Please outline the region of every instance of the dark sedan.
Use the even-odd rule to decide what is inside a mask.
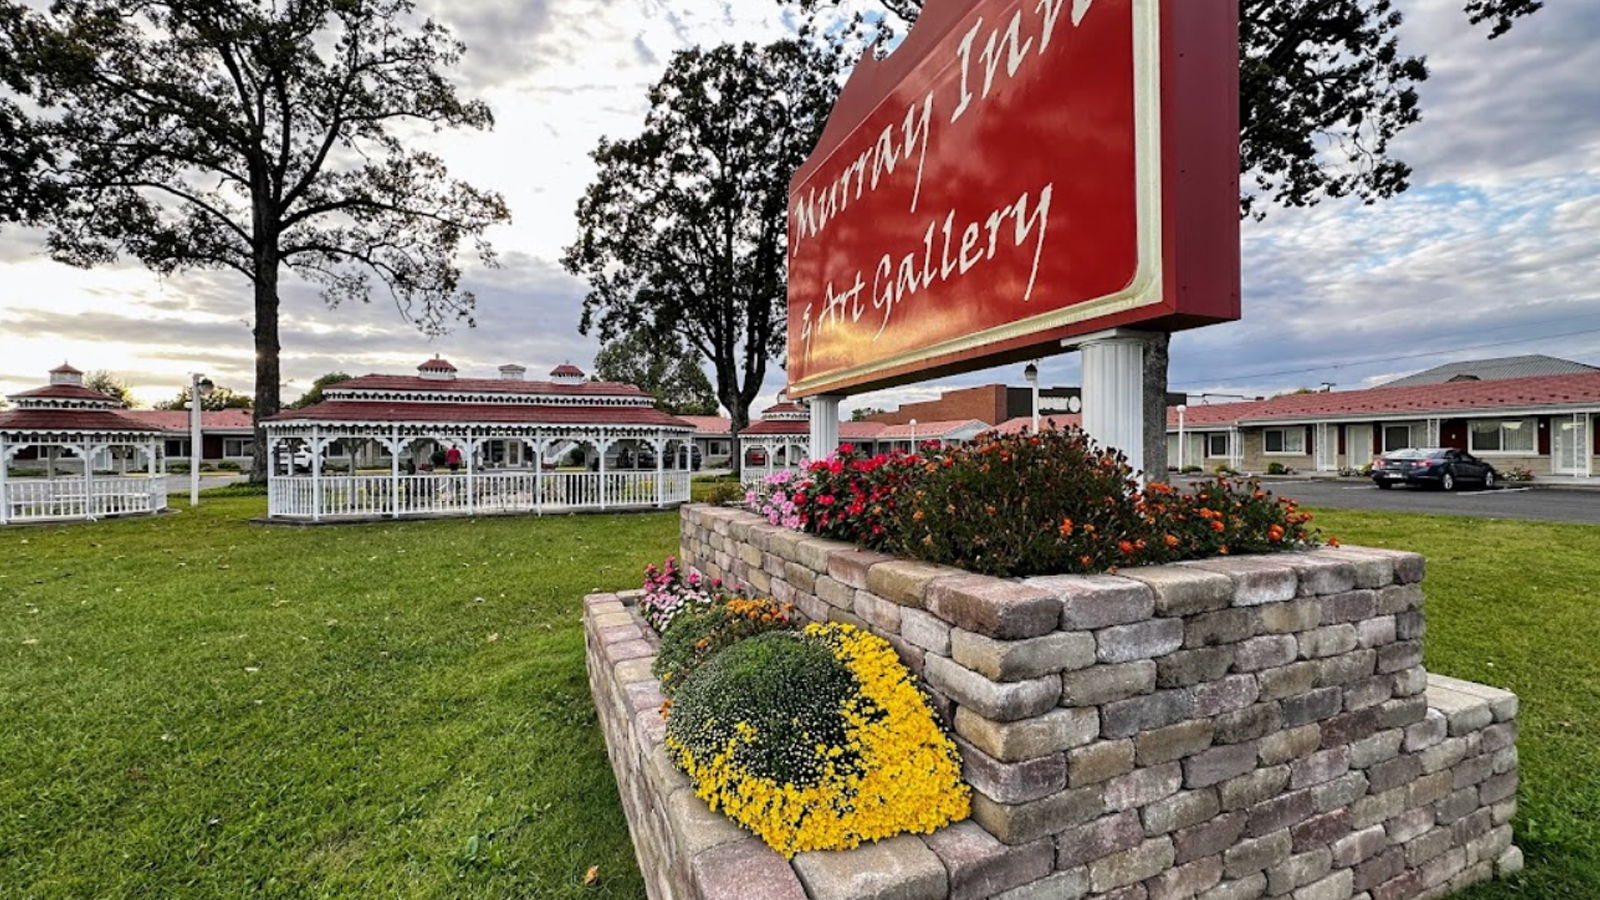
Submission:
[[[1496,488],[1498,481],[1498,474],[1492,465],[1464,451],[1450,448],[1406,449],[1383,454],[1372,461],[1371,476],[1379,489],[1388,489],[1397,484],[1405,484],[1437,487],[1447,491],[1454,490],[1464,484],[1480,485],[1486,489]]]

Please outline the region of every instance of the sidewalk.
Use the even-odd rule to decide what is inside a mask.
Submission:
[[[1600,491],[1600,473],[1593,477],[1544,475],[1536,476],[1533,481],[1521,482],[1500,481],[1500,487],[1509,487],[1535,489],[1563,489]],[[1253,475],[1264,483],[1304,481],[1310,480],[1323,481],[1340,481],[1354,483],[1369,480],[1363,476],[1342,476],[1332,472],[1299,472],[1289,475]]]

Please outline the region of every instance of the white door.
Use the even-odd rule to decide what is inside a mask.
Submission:
[[[1372,426],[1368,424],[1346,425],[1346,464],[1351,467],[1358,468],[1371,462],[1372,457],[1373,437]]]
[[[1585,473],[1584,463],[1588,453],[1584,418],[1568,419],[1552,421],[1552,470],[1554,474],[1565,475],[1576,475]]]
[[[1316,469],[1320,472],[1333,472],[1338,470],[1338,442],[1339,426],[1325,423],[1318,423],[1316,430],[1315,439]]]

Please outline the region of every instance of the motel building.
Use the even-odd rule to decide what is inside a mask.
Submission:
[[[325,387],[323,402],[267,418],[269,520],[316,521],[666,508],[688,501],[690,494],[689,448],[695,433],[694,425],[654,409],[650,395],[633,385],[587,381],[584,372],[571,364],[557,367],[545,381],[526,381],[524,366],[507,365],[492,379],[461,378],[450,362],[437,358],[421,363],[415,375],[367,375]],[[349,461],[349,471],[341,471],[330,460]]]
[[[1242,472],[1262,473],[1274,462],[1302,473],[1334,473],[1358,469],[1380,454],[1401,449],[1445,447],[1465,450],[1490,462],[1502,473],[1513,467],[1525,468],[1535,476],[1591,478],[1600,470],[1595,448],[1600,444],[1600,369],[1541,356],[1448,365],[1372,389],[1287,395],[1264,400],[1168,408],[1169,466],[1214,469],[1223,465]]]

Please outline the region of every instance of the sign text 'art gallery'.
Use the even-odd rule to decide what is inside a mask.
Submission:
[[[791,183],[789,219],[789,377],[795,396],[841,389],[868,389],[925,373],[973,368],[993,356],[1058,338],[1074,326],[1161,302],[1160,97],[1153,63],[1163,52],[1159,36],[1160,0],[932,0],[901,46],[885,60],[863,57],[841,97],[817,150]]]

